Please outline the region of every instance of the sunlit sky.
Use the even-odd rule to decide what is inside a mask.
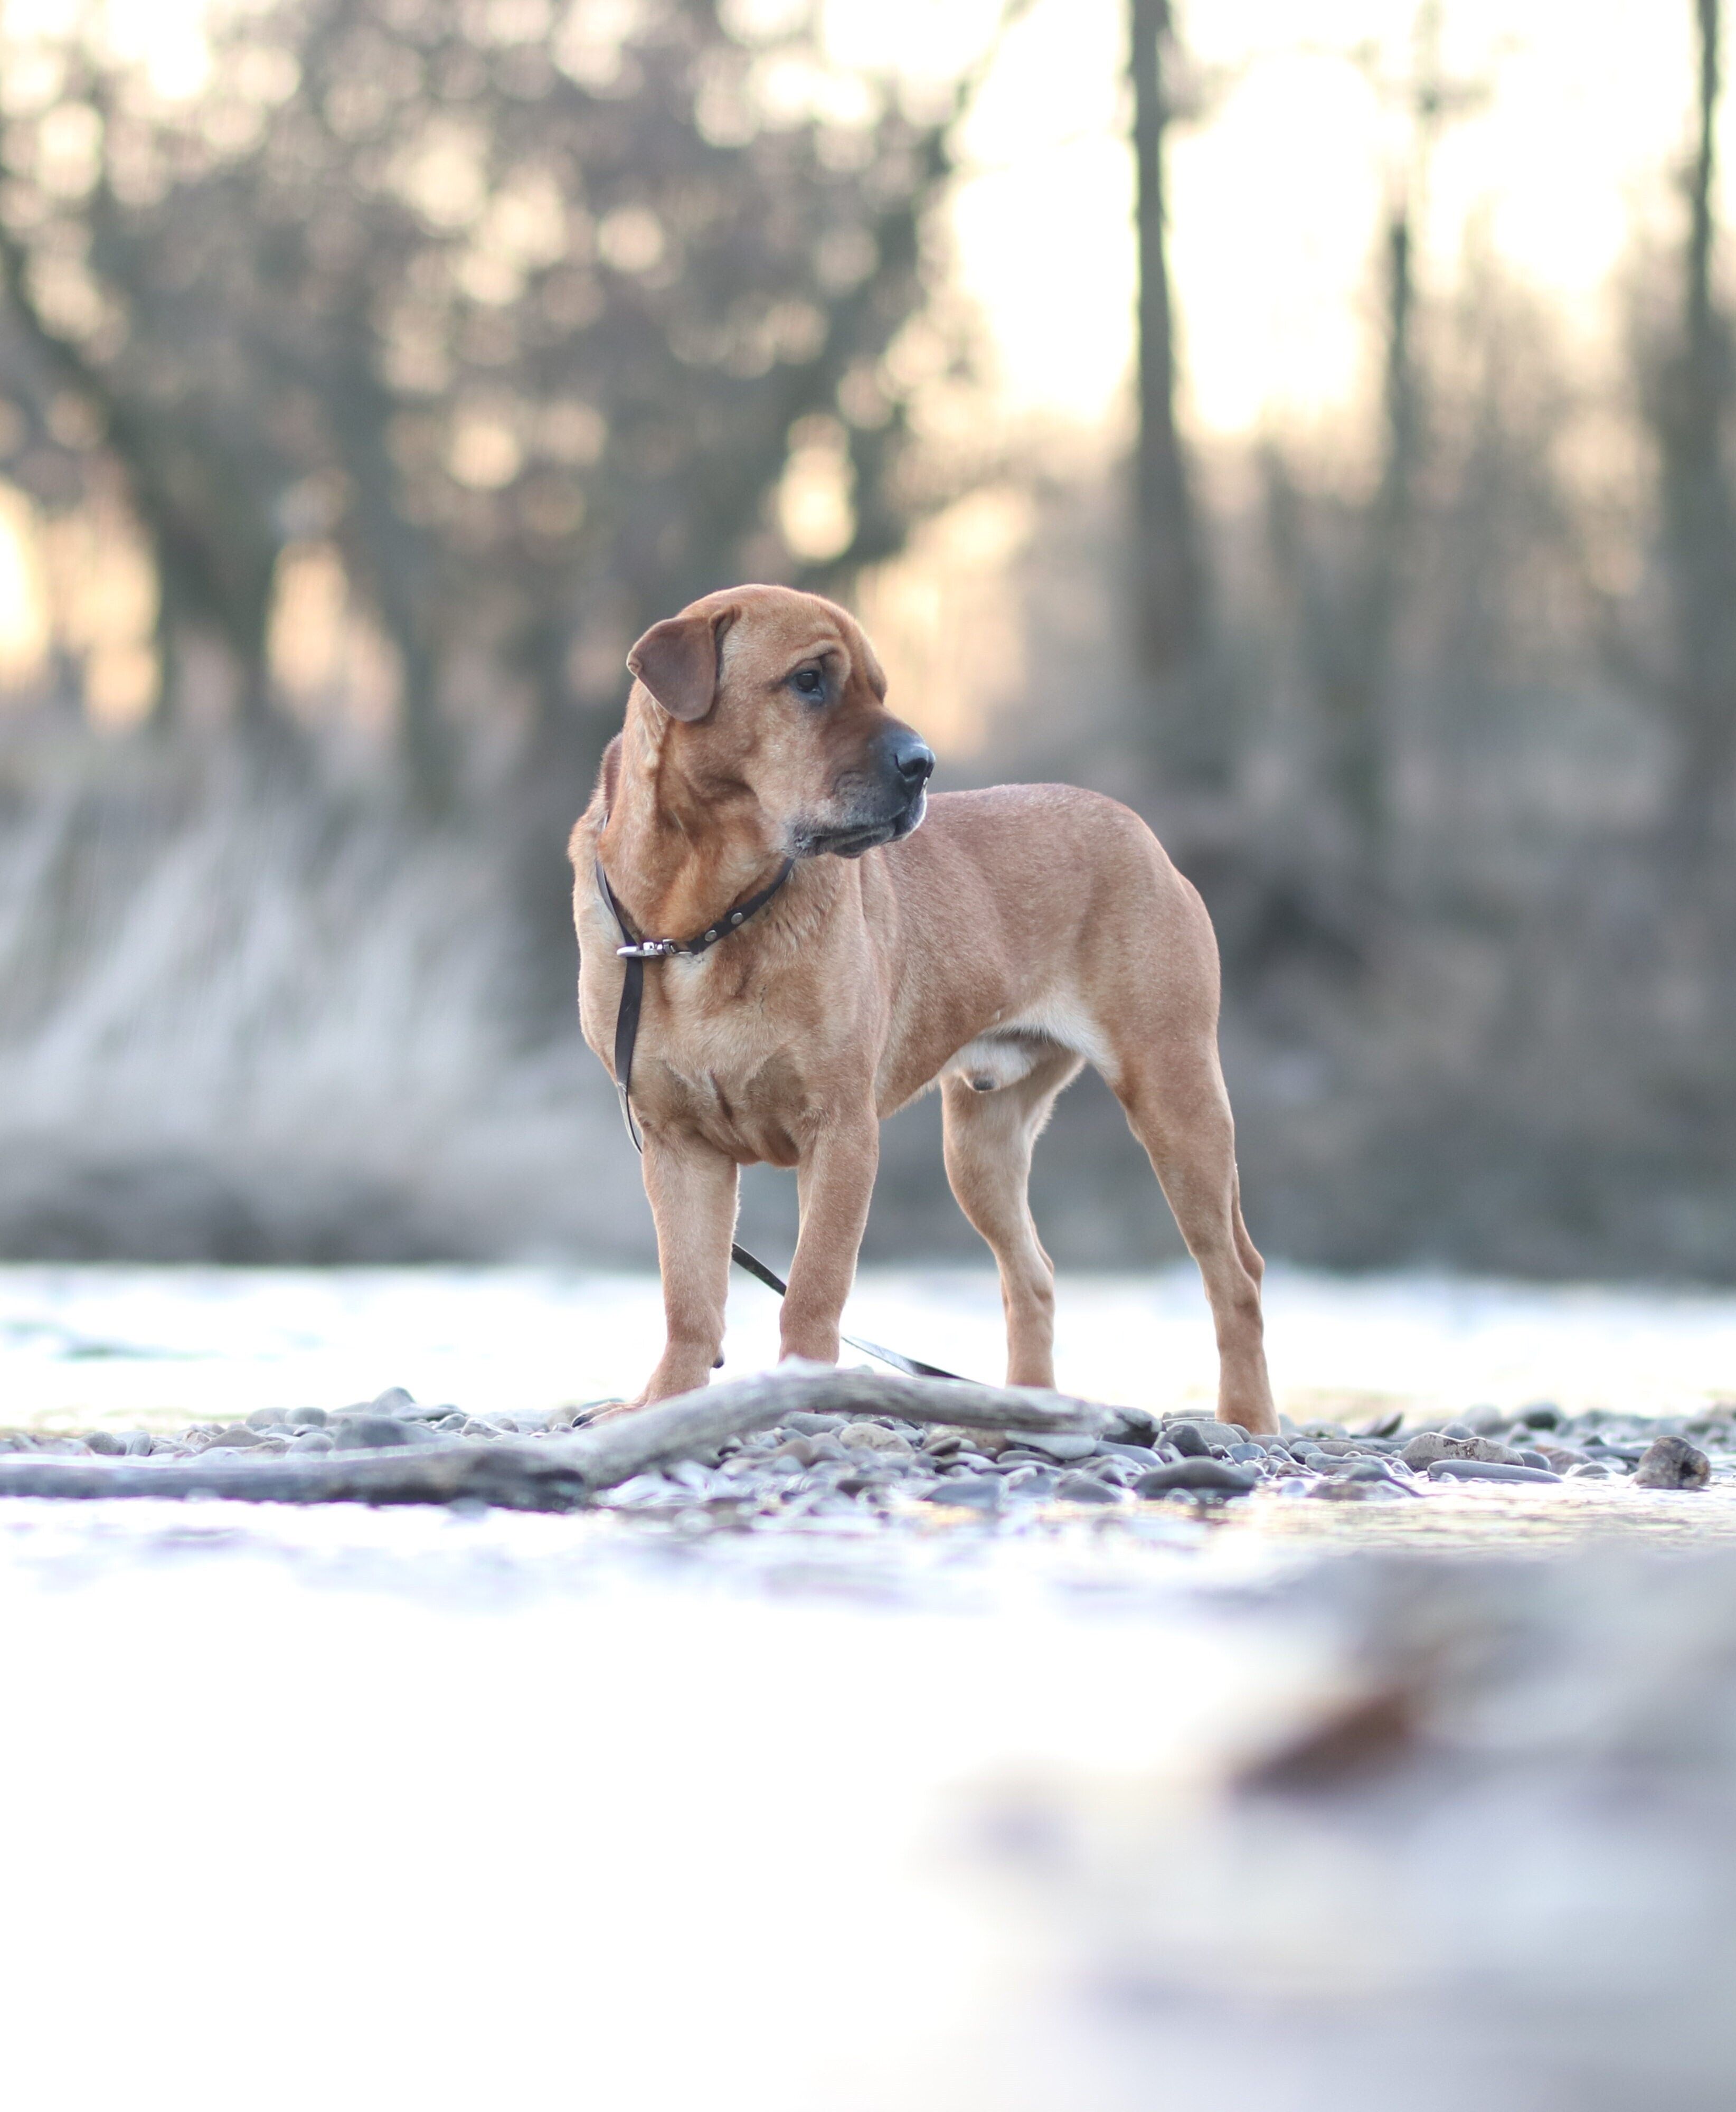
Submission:
[[[1374,41],[1393,82],[1409,69],[1416,6],[1408,0],[1178,0],[1177,19],[1201,75],[1204,120],[1175,135],[1170,165],[1173,266],[1182,318],[1187,403],[1198,426],[1225,433],[1324,410],[1350,394],[1365,368],[1372,316],[1370,257],[1386,171],[1404,148],[1407,130],[1351,53]],[[1674,233],[1679,220],[1670,182],[1688,136],[1692,81],[1690,0],[1444,0],[1441,53],[1446,78],[1487,88],[1487,101],[1443,128],[1433,162],[1423,262],[1425,286],[1446,287],[1469,238],[1558,298],[1588,345],[1611,325],[1608,282],[1639,223]],[[1124,62],[1126,0],[1038,0],[1006,39],[965,135],[971,168],[954,206],[959,268],[988,318],[1009,407],[1093,422],[1114,412],[1131,361],[1133,273]],[[999,0],[829,0],[829,32],[836,51],[875,63],[945,67],[980,44]],[[1736,152],[1736,116],[1726,104],[1726,135]]]
[[[1419,0],[1174,0],[1178,21],[1198,78],[1200,117],[1172,135],[1173,246],[1190,412],[1201,427],[1229,433],[1328,407],[1352,393],[1370,341],[1372,242],[1386,174],[1404,152],[1409,130],[1357,52],[1375,50],[1374,73],[1395,85],[1410,68]],[[1433,162],[1424,238],[1424,287],[1447,285],[1469,235],[1560,299],[1589,341],[1611,318],[1606,290],[1638,220],[1674,228],[1670,178],[1689,135],[1692,0],[1441,0],[1441,67],[1448,81],[1484,89],[1484,102],[1443,127]],[[964,134],[965,168],[952,208],[957,269],[988,322],[1003,403],[1009,408],[1094,423],[1116,412],[1131,362],[1133,270],[1124,38],[1128,0],[1034,0],[1005,39]],[[827,44],[837,61],[933,81],[954,76],[986,47],[1004,0],[821,0]],[[107,0],[110,43],[146,64],[163,93],[194,92],[202,73],[200,25],[216,0]],[[554,0],[556,18],[572,9],[596,35],[630,27],[636,0]],[[801,15],[807,0],[722,0],[726,19],[761,30]],[[11,30],[64,23],[81,0],[0,0]],[[1726,130],[1736,151],[1736,97],[1729,98]]]
[[[1323,422],[1360,392],[1379,344],[1374,253],[1383,192],[1414,137],[1397,93],[1412,68],[1418,0],[1175,0],[1199,115],[1173,131],[1169,173],[1185,416],[1201,435]],[[1419,272],[1424,298],[1450,292],[1468,247],[1479,248],[1539,288],[1567,321],[1566,357],[1594,361],[1620,321],[1611,283],[1638,229],[1679,241],[1684,214],[1674,179],[1691,134],[1692,0],[1442,0],[1440,61],[1445,80],[1478,97],[1441,130],[1430,164]],[[1125,423],[1133,342],[1134,257],[1123,0],[1033,0],[1000,44],[961,139],[963,166],[950,208],[955,269],[986,324],[996,410],[1010,421],[1100,428]],[[835,65],[945,84],[987,48],[1004,0],[821,0],[827,43]],[[212,8],[248,0],[106,0],[106,37],[171,99],[198,93],[205,75],[202,28]],[[0,678],[35,664],[44,649],[46,606],[18,496],[0,490]],[[551,0],[550,20],[577,12],[593,40],[630,30],[639,0]],[[65,31],[86,0],[0,0],[11,33]],[[722,12],[745,31],[800,16],[807,0],[722,0]],[[1736,225],[1736,93],[1725,109],[1724,218]],[[130,632],[125,693],[136,702],[148,694],[148,653]]]

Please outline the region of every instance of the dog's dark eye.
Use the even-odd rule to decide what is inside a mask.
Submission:
[[[791,679],[794,687],[800,694],[811,700],[822,697],[825,690],[824,678],[819,670],[813,667],[804,667],[796,671]]]

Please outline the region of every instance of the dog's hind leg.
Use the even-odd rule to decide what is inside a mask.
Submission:
[[[1219,1418],[1256,1433],[1274,1434],[1278,1427],[1264,1358],[1260,1294],[1263,1263],[1242,1220],[1231,1111],[1213,1040],[1190,1036],[1159,1040],[1160,1055],[1144,1051],[1125,1060],[1110,1079],[1135,1135],[1146,1149],[1191,1254],[1200,1269],[1214,1319],[1219,1354]]]
[[[1059,1091],[1079,1071],[1082,1060],[1071,1051],[1058,1048],[1044,1053],[1023,1078],[999,1089],[980,1093],[958,1073],[942,1079],[945,1168],[951,1188],[964,1214],[993,1251],[1000,1276],[1008,1337],[1008,1385],[1053,1386],[1054,1268],[1038,1238],[1027,1201],[1032,1149]]]

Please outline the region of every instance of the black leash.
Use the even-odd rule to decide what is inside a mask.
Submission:
[[[698,957],[746,922],[775,897],[791,876],[795,861],[787,858],[770,884],[731,909],[717,924],[689,940],[649,940],[636,937],[598,859],[595,870],[600,891],[624,942],[615,949],[625,967],[614,1040],[615,1078],[627,1134],[641,1157],[645,1146],[631,1104],[631,1067],[641,1014],[645,962],[677,956]],[[954,1380],[959,1376],[870,1342],[842,1335],[844,1343],[911,1377]],[[787,1284],[772,1269],[739,1244],[731,1243],[731,1258],[737,1265],[781,1298],[787,1295]]]

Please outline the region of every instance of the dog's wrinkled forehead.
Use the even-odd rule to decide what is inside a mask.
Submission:
[[[859,671],[866,679],[877,699],[883,699],[886,687],[884,674],[863,632],[849,612],[819,596],[787,588],[738,589],[735,596],[718,599],[734,601],[736,612],[721,642],[720,674],[726,685],[737,673],[778,682],[804,662],[832,659],[841,680]]]

